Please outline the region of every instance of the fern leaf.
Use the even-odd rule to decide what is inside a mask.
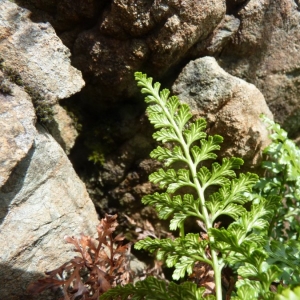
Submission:
[[[158,141],[160,141],[164,143],[169,142],[179,142],[179,139],[175,132],[173,128],[162,128],[161,130],[157,131],[153,134],[153,138]]]
[[[184,136],[186,140],[188,148],[194,141],[200,140],[206,138],[206,134],[204,131],[206,127],[206,121],[202,118],[201,118],[190,124],[189,128],[183,131]]]
[[[169,98],[167,102],[166,106],[171,116],[174,116],[179,106],[179,102],[178,98],[179,97],[173,96]]]
[[[177,125],[180,130],[181,131],[182,131],[187,122],[192,118],[192,114],[190,113],[190,109],[188,105],[184,104],[181,104],[179,109],[178,109],[177,113],[174,118],[174,122],[175,121]]]

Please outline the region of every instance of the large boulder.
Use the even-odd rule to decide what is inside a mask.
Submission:
[[[266,0],[253,0],[245,1],[239,8],[235,15],[240,21],[240,26],[238,31],[232,40],[223,50],[221,54],[218,58],[218,61],[223,68],[231,74],[254,84],[263,94],[270,109],[274,115],[274,119],[282,125],[292,135],[299,135],[300,125],[299,119],[300,113],[300,90],[299,86],[300,80],[300,24],[299,1],[287,0],[274,1]]]
[[[16,85],[14,91],[15,97],[3,94],[0,88],[0,126],[1,130],[0,139],[0,187],[4,185],[14,167],[27,155],[33,144],[36,132],[35,123],[36,118],[34,109],[30,98],[22,89],[17,86]],[[10,86],[10,84],[8,80],[4,78],[4,74],[0,71],[0,79],[4,85]]]
[[[62,108],[55,108],[58,104],[59,100],[67,98],[81,90],[84,84],[80,71],[71,66],[70,61],[70,51],[61,41],[57,36],[52,26],[48,23],[43,22],[37,23],[31,22],[31,11],[20,7],[8,0],[4,0],[0,2],[0,58],[2,62],[1,68],[8,76],[11,80],[24,87],[32,99],[36,109],[42,114],[44,114],[42,106],[49,106],[47,109],[52,110],[53,119],[45,121],[52,121],[52,127],[56,134],[55,136],[62,146],[68,151],[72,147],[77,136],[75,129],[70,126],[60,125],[63,114],[66,115]],[[61,131],[60,128],[64,128],[64,132]]]
[[[253,85],[246,82],[225,72],[212,57],[205,57],[189,62],[182,71],[172,87],[172,91],[184,102],[189,104],[194,114],[205,118],[208,122],[209,134],[220,134],[225,138],[221,148],[221,156],[236,156],[244,158],[246,167],[253,167],[260,162],[262,150],[268,145],[268,132],[265,126],[260,119],[260,114],[264,114],[272,119],[272,115],[261,92]]]
[[[112,100],[119,101],[123,98],[132,96],[136,90],[135,84],[132,79],[134,71],[141,70],[146,70],[157,77],[164,74],[173,67],[178,65],[187,55],[191,47],[198,42],[205,40],[222,19],[225,14],[225,1],[213,0],[164,1],[132,0],[119,1],[115,0],[105,8],[97,26],[93,28],[80,33],[74,45],[74,54],[73,59],[74,65],[82,71],[85,77],[89,79],[90,84],[85,93],[86,99],[91,99],[92,95],[97,95],[97,101],[110,105]]]
[[[32,281],[43,276],[44,271],[56,268],[73,257],[72,248],[63,242],[64,235],[78,235],[82,232],[89,234],[94,234],[98,219],[94,206],[88,195],[84,185],[77,176],[71,164],[63,150],[46,130],[39,125],[37,131],[34,126],[35,120],[33,107],[25,92],[18,86],[10,84],[12,95],[6,95],[0,94],[1,108],[1,124],[10,124],[1,134],[1,173],[3,185],[0,190],[0,273],[1,279],[0,292],[1,298],[9,300],[26,299],[25,294],[27,285]]]

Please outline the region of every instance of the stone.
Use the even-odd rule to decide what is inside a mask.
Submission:
[[[268,134],[266,127],[259,118],[260,114],[264,114],[271,119],[272,115],[261,92],[253,85],[246,82],[225,72],[212,57],[204,57],[191,62],[187,64],[180,74],[172,87],[173,93],[178,96],[181,101],[190,105],[193,113],[200,117],[204,117],[208,123],[208,131],[210,135],[218,134],[224,137],[224,141],[221,147],[220,155],[223,157],[234,156],[240,157],[244,159],[246,168],[252,168],[260,163],[262,151],[269,143]]]
[[[228,72],[233,75],[244,79],[249,82],[253,83],[263,94],[269,107],[273,114],[275,121],[279,123],[289,132],[290,136],[299,135],[300,125],[300,91],[299,87],[300,79],[300,25],[299,4],[291,0],[272,1],[268,0],[253,0],[244,3],[236,15],[241,23],[239,30],[229,44],[223,49],[222,53],[218,58],[219,64]]]
[[[90,100],[92,105],[96,108],[95,98],[104,105],[109,106],[123,98],[130,97],[138,93],[133,77],[134,71],[145,70],[157,79],[178,64],[187,56],[189,51],[195,44],[205,40],[224,17],[226,8],[225,1],[211,0],[196,1],[192,0],[184,1],[167,1],[126,0],[124,1],[112,1],[110,6],[105,9],[98,25],[79,34],[74,46],[74,54],[73,61],[75,66],[83,72],[84,77],[91,83],[88,88],[84,90],[84,101]]]
[[[15,4],[7,0],[0,1],[0,48],[1,58],[4,59],[7,66],[17,71],[22,79],[23,83],[38,91],[44,97],[51,102],[55,102],[60,99],[64,99],[81,90],[84,84],[80,71],[71,66],[70,61],[70,50],[64,46],[49,23],[33,23],[30,19],[30,12],[26,9],[19,7]]]
[[[33,145],[36,132],[35,124],[36,118],[34,108],[29,96],[21,88],[16,85],[9,83],[9,86],[12,91],[13,95],[0,93],[0,126],[1,130],[0,139],[0,187],[3,186],[9,177],[11,172],[16,166],[27,154]],[[0,70],[0,75],[4,75],[3,74]]]
[[[1,233],[0,238],[1,247],[0,254],[0,274],[2,282],[0,289],[1,298],[10,300],[25,299],[32,299],[32,297],[25,298],[25,292],[29,283],[43,277],[44,271],[55,269],[67,261],[74,257],[73,246],[65,243],[63,239],[65,235],[78,236],[81,232],[92,235],[96,234],[96,227],[98,219],[94,206],[88,195],[84,185],[77,176],[71,164],[63,150],[46,130],[39,126],[34,138],[34,142],[27,154],[15,168],[4,186],[0,189],[0,229]],[[50,299],[56,299],[54,293]],[[42,294],[40,299],[47,299]]]
[[[75,143],[76,139],[78,136],[78,132],[74,126],[74,123],[71,117],[67,114],[66,110],[62,108],[59,104],[57,104],[52,107],[54,115],[53,114],[54,122],[52,122],[47,126],[51,134],[64,150],[65,151],[67,155],[69,155],[71,150]]]
[[[197,43],[190,52],[194,57],[199,57],[200,54],[204,56],[218,56],[221,52],[235,35],[239,29],[240,23],[239,19],[231,15],[225,15],[223,19],[216,28],[207,40],[203,42]]]
[[[74,144],[77,136],[76,130],[67,114],[57,103],[59,100],[67,98],[80,91],[84,84],[80,71],[71,66],[69,49],[64,46],[49,23],[35,23],[30,20],[31,12],[24,8],[22,8],[11,2],[6,0],[0,2],[0,58],[4,61],[3,68],[12,70],[18,77],[17,84],[23,86],[30,96],[36,108],[37,106],[37,96],[39,99],[39,104],[46,104],[54,114],[54,118],[52,121],[51,128],[58,142],[65,148],[68,154]]]

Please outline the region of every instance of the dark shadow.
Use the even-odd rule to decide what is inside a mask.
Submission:
[[[5,184],[0,188],[0,225],[1,225],[7,214],[12,201],[23,187],[24,183],[25,175],[30,165],[33,154],[35,150],[33,145],[27,155],[16,165]]]
[[[60,290],[55,291],[47,290],[39,295],[35,296],[27,293],[27,289],[30,283],[42,278],[46,275],[42,273],[32,272],[28,272],[8,265],[1,261],[0,266],[0,279],[1,277],[0,291],[1,299],[10,300],[58,300],[62,295]]]

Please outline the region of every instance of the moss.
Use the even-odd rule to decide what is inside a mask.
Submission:
[[[0,70],[3,72],[7,79],[8,79],[12,82],[18,85],[19,86],[23,86],[23,82],[21,76],[13,69],[9,67],[5,66],[4,59],[2,58],[0,58]]]
[[[32,88],[25,84],[24,89],[29,96],[31,97],[35,110],[38,121],[43,124],[49,123],[53,121],[53,119],[54,113],[51,105],[45,101],[45,100],[36,89]]]
[[[0,92],[1,92],[6,95],[12,95],[12,91],[10,87],[4,82],[4,81],[3,79],[0,83]]]
[[[50,123],[53,119],[54,114],[53,111],[52,106],[48,103],[46,101],[35,88],[30,87],[29,85],[24,83],[19,73],[13,69],[5,65],[4,59],[0,57],[0,69],[3,73],[6,78],[11,82],[16,84],[24,88],[25,92],[31,97],[35,110],[38,122],[43,124]],[[9,86],[3,83],[3,80],[0,84],[0,90],[5,94],[11,94],[12,92]]]

